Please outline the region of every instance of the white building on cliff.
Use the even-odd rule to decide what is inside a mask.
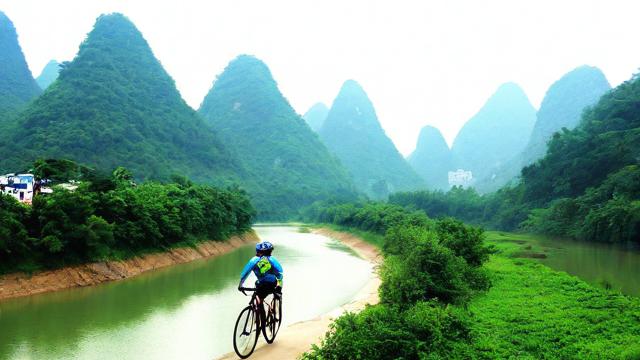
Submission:
[[[450,186],[460,186],[467,187],[471,185],[473,181],[473,176],[471,171],[466,171],[462,169],[458,169],[457,171],[448,171],[448,182]]]

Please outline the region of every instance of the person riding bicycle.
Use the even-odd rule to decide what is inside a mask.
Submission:
[[[241,290],[244,282],[252,270],[257,277],[256,286],[256,293],[261,300],[272,293],[281,291],[283,276],[283,270],[281,265],[275,257],[271,256],[274,247],[269,241],[264,241],[256,244],[256,256],[250,259],[242,271],[238,289]]]

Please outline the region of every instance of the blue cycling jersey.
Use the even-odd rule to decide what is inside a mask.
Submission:
[[[283,270],[281,265],[274,256],[262,256],[262,257],[254,256],[244,267],[241,273],[240,286],[241,286],[249,275],[252,270],[259,282],[271,282],[269,283],[281,282],[283,278]]]

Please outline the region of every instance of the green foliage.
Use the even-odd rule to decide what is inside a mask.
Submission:
[[[303,211],[303,220],[310,222],[316,222],[329,223],[354,228],[379,234],[384,234],[389,228],[400,224],[420,226],[428,226],[431,222],[423,212],[409,212],[401,207],[378,202],[350,203],[345,203],[330,205],[326,202],[316,202]]]
[[[323,125],[319,132],[320,137],[326,145],[340,160],[350,172],[358,189],[374,199],[382,199],[392,192],[413,190],[424,187],[424,181],[415,173],[395,147],[393,143],[386,135],[379,122],[373,106],[366,94],[359,84],[352,80],[348,80],[343,85],[331,108]]]
[[[640,302],[637,298],[629,297],[592,286],[563,272],[554,271],[531,260],[521,259],[515,261],[503,256],[495,256],[485,265],[492,274],[492,287],[487,293],[472,300],[468,308],[473,315],[470,327],[473,340],[474,358],[486,359],[637,359],[640,354]]]
[[[354,198],[354,191],[348,174],[337,159],[332,156],[316,135],[293,109],[280,92],[266,64],[252,56],[242,55],[232,61],[217,79],[198,111],[221,137],[227,147],[232,148],[243,160],[250,171],[243,184],[250,192],[257,209],[259,218],[265,220],[287,220],[297,215],[298,209],[319,200],[337,197],[348,199]]]
[[[10,196],[0,192],[0,273],[7,267],[6,259],[19,258],[23,258],[29,255],[30,248],[32,245],[32,240],[27,232],[29,209],[24,205],[20,204],[17,200]]]
[[[451,241],[456,238],[455,234],[441,236],[451,224],[443,224],[438,227],[440,231],[433,231],[423,227],[405,226],[397,226],[389,229],[385,238],[385,249],[388,255],[380,273],[383,281],[380,288],[381,302],[403,307],[410,305],[418,301],[437,299],[446,303],[465,304],[476,291],[487,290],[489,283],[485,275],[478,267],[481,263],[477,265],[468,263],[464,257],[457,255],[454,249],[447,247],[447,245],[457,245],[458,250],[464,247],[459,245],[466,241],[473,242],[473,239],[467,240]],[[478,249],[479,254],[471,254],[471,248],[467,248],[470,257],[474,259],[481,257],[488,251],[480,245]],[[462,230],[474,234],[474,230]]]
[[[236,188],[224,190],[204,185],[194,185],[188,182],[167,184],[148,182],[136,185],[130,181],[131,175],[126,169],[117,168],[109,179],[93,176],[100,181],[99,186],[85,180],[75,191],[69,191],[55,185],[53,194],[36,196],[31,207],[25,207],[9,196],[0,195],[0,272],[12,271],[23,268],[27,264],[36,264],[42,267],[57,267],[69,264],[129,256],[148,251],[161,250],[183,243],[209,239],[222,240],[234,234],[246,231],[250,228],[254,211],[245,192]]]
[[[489,255],[493,252],[493,248],[485,246],[484,231],[480,228],[467,226],[461,222],[452,218],[447,218],[436,222],[436,231],[440,239],[440,243],[444,246],[452,250],[456,256],[461,256],[470,265],[476,267],[480,266],[489,259]]]
[[[565,236],[592,241],[615,242],[622,242],[640,239],[640,167],[636,165],[630,165],[612,174],[599,187],[587,189],[584,195],[574,198],[565,198],[556,200],[547,208],[541,208],[532,210],[528,218],[523,224],[523,228],[528,231],[556,236]]]
[[[386,305],[370,306],[358,314],[349,313],[337,319],[331,326],[330,330],[320,346],[314,346],[310,352],[303,355],[305,360],[355,359],[464,359],[467,348],[463,341],[469,339],[467,320],[463,313],[450,307],[444,307],[434,302],[419,302],[406,311],[401,311]]]
[[[0,128],[7,124],[17,111],[21,110],[29,101],[40,94],[41,90],[35,82],[29,69],[18,41],[16,30],[10,19],[0,10]]]
[[[73,61],[64,65],[57,80],[12,123],[12,128],[0,135],[0,151],[4,154],[0,162],[0,171],[11,172],[27,167],[37,158],[68,158],[107,172],[117,166],[126,166],[139,179],[167,180],[173,173],[180,173],[200,182],[226,185],[244,174],[242,166],[221,144],[214,133],[180,96],[173,81],[152,53],[147,42],[133,24],[121,14],[100,15],[94,27],[80,47],[77,55]]]
[[[468,358],[468,325],[465,312],[459,308],[446,306],[441,304],[467,304],[474,294],[489,288],[489,279],[481,267],[493,249],[484,245],[484,238],[482,229],[469,227],[453,219],[431,220],[421,211],[409,211],[401,206],[382,203],[367,202],[340,204],[316,203],[305,211],[307,221],[326,222],[379,234],[385,234],[382,247],[386,256],[380,271],[382,282],[380,289],[381,304],[367,309],[358,314],[347,314],[337,319],[321,346],[314,346],[310,353],[305,354],[305,359],[376,359],[380,358],[433,359]]]
[[[522,170],[522,178],[518,184],[505,187],[494,193],[480,196],[474,190],[454,188],[447,192],[429,192],[399,193],[391,195],[389,201],[394,204],[423,210],[431,217],[455,217],[467,222],[503,230],[523,229],[532,232],[591,241],[614,242],[637,242],[640,237],[640,217],[638,208],[640,201],[640,173],[638,160],[640,155],[640,77],[635,77],[602,96],[596,105],[584,112],[579,126],[573,130],[564,129],[552,137],[545,157]]]

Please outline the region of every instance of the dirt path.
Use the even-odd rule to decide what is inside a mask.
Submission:
[[[122,261],[111,261],[86,264],[54,270],[41,272],[31,275],[20,273],[13,273],[0,276],[0,300],[4,299],[27,296],[77,287],[91,286],[106,282],[125,279],[138,275],[144,272],[191,261],[220,255],[244,245],[257,242],[259,238],[252,230],[242,235],[235,236],[223,242],[217,241],[208,241],[200,243],[194,248],[189,247],[173,249],[167,252],[149,254]]]
[[[356,251],[360,256],[376,265],[375,270],[371,275],[367,283],[350,303],[344,305],[328,313],[309,320],[292,324],[285,328],[281,329],[274,344],[266,345],[263,341],[259,341],[258,347],[251,356],[251,360],[268,359],[294,359],[310,349],[313,343],[319,343],[327,331],[332,320],[347,311],[358,311],[364,308],[366,304],[375,304],[379,302],[378,291],[380,280],[377,273],[377,266],[382,262],[382,256],[376,247],[350,234],[326,229],[319,229],[312,232],[339,240],[343,243]],[[226,355],[220,359],[239,359],[234,353]]]

